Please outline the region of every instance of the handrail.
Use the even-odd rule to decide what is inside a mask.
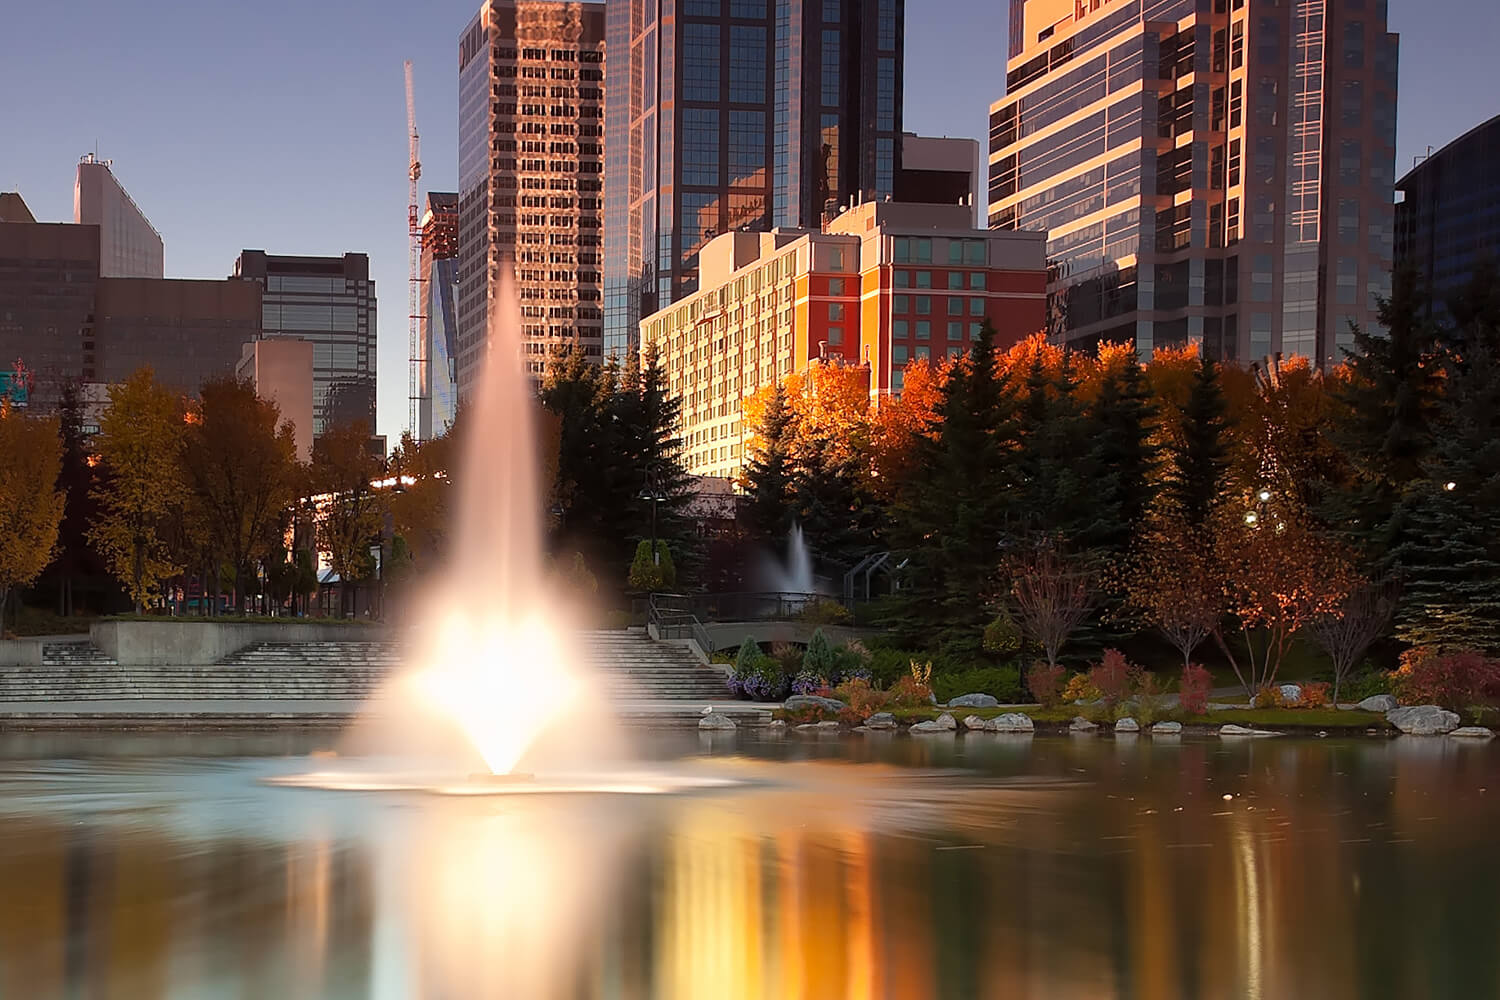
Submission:
[[[700,620],[688,609],[666,607],[657,599],[670,600],[676,599],[680,596],[651,593],[648,599],[648,622],[655,627],[658,638],[690,638],[695,640],[706,657],[714,653],[714,642]]]

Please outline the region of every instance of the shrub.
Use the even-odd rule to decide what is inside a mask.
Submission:
[[[1122,714],[1131,714],[1142,727],[1150,726],[1163,712],[1166,693],[1165,687],[1160,685],[1154,672],[1145,671],[1138,674],[1136,678],[1134,704],[1128,711],[1122,709]]]
[[[657,540],[656,545],[659,558],[654,561],[652,557],[652,546],[650,540],[642,540],[638,546],[629,571],[628,584],[632,590],[645,592],[658,590],[672,586],[675,582],[676,576],[670,549],[664,540]]]
[[[806,652],[802,659],[802,663],[805,668],[825,677],[835,677],[837,672],[837,665],[833,650],[822,628],[815,629],[807,646]]]
[[[865,679],[854,679],[839,685],[834,692],[834,696],[846,702],[855,718],[862,722],[871,715],[886,708],[891,699],[891,693],[876,689]]]
[[[1102,694],[1090,682],[1087,674],[1080,672],[1072,675],[1069,679],[1062,696],[1065,702],[1091,701],[1098,700]]]
[[[1018,669],[1014,667],[979,667],[944,672],[934,677],[932,683],[934,692],[939,699],[945,702],[962,695],[972,693],[982,693],[991,695],[1003,703],[1014,703],[1020,700],[1022,691]]]
[[[1033,665],[1027,673],[1027,687],[1034,698],[1045,707],[1054,707],[1060,700],[1061,680],[1066,671],[1062,666],[1049,666],[1040,662]]]
[[[832,650],[833,670],[832,676],[841,681],[857,678],[872,680],[874,675],[870,667],[870,652],[857,640],[853,640]]]
[[[777,662],[770,657],[762,656],[748,677],[742,679],[740,687],[744,694],[753,700],[764,701],[782,700],[786,695],[788,687],[788,679]]]
[[[1206,713],[1212,685],[1212,675],[1207,669],[1198,664],[1189,663],[1182,671],[1179,683],[1179,698],[1183,710],[1193,715],[1201,715]]]
[[[1283,708],[1287,707],[1286,699],[1282,695],[1279,685],[1269,684],[1256,691],[1250,702],[1251,706],[1258,709],[1277,708]]]
[[[1392,693],[1393,674],[1372,666],[1368,666],[1346,684],[1347,696],[1354,703],[1376,695]]]
[[[754,672],[756,665],[762,656],[762,652],[753,638],[747,636],[739,648],[735,661],[735,675],[743,678]]]
[[[770,655],[780,666],[784,674],[794,675],[806,665],[802,649],[791,643],[777,642],[772,644]],[[814,668],[815,673],[820,673]]]
[[[815,674],[808,670],[804,669],[795,674],[791,683],[791,690],[793,694],[806,695],[813,694],[828,687],[828,680]]]
[[[888,706],[894,708],[909,709],[927,706],[931,703],[932,689],[925,683],[919,681],[909,673],[899,678],[886,692]]]
[[[833,599],[820,598],[807,603],[797,616],[799,620],[814,624],[826,624],[847,625],[853,623],[853,614],[841,603]]]
[[[1402,653],[1400,666],[1392,680],[1394,692],[1403,704],[1437,704],[1453,710],[1487,702],[1500,694],[1500,660],[1489,658],[1474,650],[1466,649],[1443,653],[1424,647],[1417,647]]]
[[[995,619],[983,631],[982,646],[985,651],[1002,658],[1008,658],[1016,655],[1021,650],[1023,637],[1020,629],[1007,611],[1002,609]]]
[[[1116,649],[1105,649],[1101,662],[1090,670],[1089,681],[1099,692],[1107,707],[1112,707],[1129,697],[1133,686],[1139,673],[1139,668],[1129,663],[1124,654]]]
[[[1300,684],[1301,696],[1296,707],[1308,709],[1324,708],[1330,703],[1330,697],[1331,685],[1326,682],[1305,682]]]

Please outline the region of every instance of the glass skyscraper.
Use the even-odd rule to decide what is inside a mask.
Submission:
[[[376,368],[376,298],[367,255],[353,252],[339,257],[274,256],[259,250],[244,250],[236,261],[233,277],[256,281],[262,286],[262,334],[266,337],[284,337],[309,341],[313,343],[313,433],[315,437],[343,424],[359,423],[375,434]]]
[[[1210,356],[1254,362],[1278,351],[1335,363],[1350,342],[1349,323],[1375,324],[1375,294],[1387,291],[1392,257],[1398,38],[1387,31],[1386,0],[1010,0],[1010,43],[1006,95],[990,107],[989,225],[1049,231],[1049,329],[1055,340],[1084,348],[1101,340],[1133,342],[1146,358],[1154,348],[1199,341]]]
[[[423,280],[419,331],[420,345],[418,434],[420,440],[429,440],[443,433],[453,421],[457,411],[457,367],[458,194],[449,192],[429,192],[421,224],[420,270]]]
[[[774,226],[818,226],[824,214],[850,202],[884,199],[893,193],[902,129],[902,68],[904,0],[612,0],[607,6],[607,47],[610,76],[605,115],[605,354],[620,357],[638,340],[639,320],[697,288],[699,250],[715,235],[733,230],[766,230]]]

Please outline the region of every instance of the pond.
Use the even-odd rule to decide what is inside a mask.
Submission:
[[[468,796],[338,792],[268,786],[263,779],[328,763],[305,755],[336,745],[332,734],[222,735],[4,734],[0,744],[0,997],[634,998],[1427,997],[1500,994],[1500,747],[1439,739],[1371,740],[1059,737],[771,738],[744,732],[710,741],[695,733],[654,733],[645,753],[663,773],[710,773],[739,782],[731,788],[677,795]]]

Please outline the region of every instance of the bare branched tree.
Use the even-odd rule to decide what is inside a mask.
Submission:
[[[1061,649],[1094,607],[1096,592],[1096,574],[1085,561],[1065,554],[1052,540],[1045,540],[1012,560],[1007,566],[1011,580],[1010,598],[1022,630],[1043,648],[1049,667],[1055,667]]]
[[[1399,597],[1399,588],[1393,581],[1369,583],[1354,588],[1337,610],[1318,619],[1313,625],[1313,636],[1332,662],[1334,671],[1333,699],[1337,703],[1341,684],[1387,627],[1394,613]]]

